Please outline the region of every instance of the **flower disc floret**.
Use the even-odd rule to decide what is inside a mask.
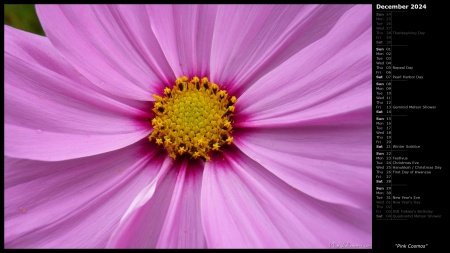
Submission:
[[[217,84],[209,82],[208,78],[205,77],[200,80],[196,75],[189,82],[187,77],[185,76],[177,79],[175,84],[172,89],[166,87],[164,90],[164,96],[153,95],[156,99],[153,110],[156,116],[152,119],[153,131],[149,137],[150,141],[155,140],[156,144],[164,147],[168,152],[170,157],[174,159],[184,154],[188,154],[193,158],[202,158],[207,161],[211,161],[209,154],[210,150],[219,151],[224,144],[230,145],[233,141],[231,134],[233,130],[233,119],[236,100],[235,96],[229,96],[225,90],[221,90]]]

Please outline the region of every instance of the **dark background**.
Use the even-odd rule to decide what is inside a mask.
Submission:
[[[406,117],[393,117],[392,124],[392,140],[394,145],[409,145],[414,144],[422,146],[417,150],[408,150],[406,155],[396,153],[395,156],[408,156],[409,160],[419,161],[421,165],[433,166],[438,165],[444,168],[439,172],[433,170],[431,175],[415,175],[411,176],[393,175],[392,184],[407,184],[407,187],[393,187],[393,196],[421,196],[421,205],[393,205],[393,209],[420,210],[433,210],[435,214],[441,214],[442,218],[413,219],[399,220],[377,220],[373,216],[373,250],[378,251],[397,249],[396,244],[427,245],[426,250],[434,250],[445,248],[444,244],[448,239],[443,232],[448,230],[447,204],[448,168],[449,149],[447,144],[448,138],[446,121],[448,117],[448,96],[445,82],[448,71],[438,60],[444,57],[443,49],[448,47],[443,44],[445,31],[441,24],[444,20],[444,16],[437,14],[442,6],[430,4],[426,4],[426,9],[420,10],[411,10],[411,6],[406,12],[393,12],[392,31],[426,31],[426,36],[415,36],[393,35],[392,44],[405,44],[405,47],[392,47],[392,66],[414,66],[414,71],[393,70],[394,75],[410,74],[424,76],[423,80],[400,82],[393,82],[392,93],[392,105],[432,105],[437,106],[437,110],[392,110],[393,114],[406,114]],[[373,24],[375,24],[376,5],[373,5]],[[409,6],[415,2],[408,2],[402,2]],[[398,2],[389,2],[388,5],[398,4]],[[375,195],[373,195],[373,205],[375,208]],[[375,56],[372,64],[375,69]],[[375,38],[375,29],[373,29],[373,38]],[[375,122],[375,113],[373,113],[373,122]],[[376,188],[374,179],[372,188]],[[374,94],[372,102],[376,100]]]

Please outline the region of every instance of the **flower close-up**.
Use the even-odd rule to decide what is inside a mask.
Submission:
[[[309,5],[42,5],[35,8],[46,36],[37,35],[4,25],[4,128],[4,248],[329,248],[343,243],[366,249],[372,246],[372,10],[371,5]]]

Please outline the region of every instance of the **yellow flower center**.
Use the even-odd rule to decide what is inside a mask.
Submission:
[[[166,87],[164,90],[164,97],[153,95],[156,99],[153,110],[156,116],[152,119],[153,131],[149,137],[150,141],[155,140],[156,144],[161,145],[168,151],[170,157],[174,159],[179,155],[187,154],[194,158],[202,158],[207,161],[211,161],[208,154],[211,150],[215,151],[219,151],[222,146],[226,144],[230,145],[233,141],[232,132],[232,118],[234,114],[236,100],[235,96],[230,97],[225,90],[219,89],[218,85],[214,83],[210,83],[206,77],[200,79],[195,76],[188,82],[188,77],[184,76],[177,79],[175,84],[172,89]]]

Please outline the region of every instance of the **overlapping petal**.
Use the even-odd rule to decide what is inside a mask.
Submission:
[[[165,221],[160,235],[156,247],[161,248],[206,248],[206,243],[203,229],[201,221],[200,198],[202,183],[203,164],[192,161],[191,162],[182,164],[179,170],[175,187]]]
[[[307,125],[292,127],[257,129],[238,134],[235,139],[235,143],[243,152],[280,178],[300,191],[322,201],[364,209],[371,209],[371,170],[372,164],[371,133],[371,108],[340,115],[336,115]]]
[[[144,119],[150,117],[149,113],[144,111],[145,104],[129,103],[115,99],[100,91],[68,64],[55,50],[46,38],[17,30],[9,27],[5,27],[5,123],[5,154],[12,157],[53,161],[82,157],[110,151],[127,146],[145,137],[148,133],[150,124],[146,124]]]
[[[371,210],[355,208],[343,205],[327,203],[313,198],[292,187],[272,174],[263,167],[239,151],[235,151],[232,155],[226,155],[226,160],[207,164],[203,175],[202,202],[203,224],[205,229],[208,246],[223,248],[285,248],[289,247],[302,248],[313,248],[318,247],[329,248],[331,242],[350,242],[357,244],[371,245]]]
[[[239,111],[236,126],[243,127],[267,127],[293,125],[299,125],[303,122],[342,113],[367,107],[371,107],[371,65],[372,61],[371,52],[371,21],[371,7],[366,5],[354,7],[345,13],[327,35],[316,41],[297,53],[257,81],[244,92],[239,98],[236,106]]]
[[[132,99],[146,101],[153,100],[152,94],[158,92],[162,84],[171,84],[175,78],[174,73],[166,60],[165,53],[161,50],[160,43],[155,37],[150,24],[148,14],[144,6],[126,5],[46,5],[37,7],[37,12],[46,34],[52,43],[71,64],[94,84],[116,95]]]
[[[338,19],[352,5],[221,5],[217,12],[211,50],[211,80],[222,85],[231,93],[238,96],[265,74],[273,70],[292,56],[323,36],[331,29]]]
[[[217,5],[147,5],[148,16],[153,32],[161,47],[167,60],[176,76],[180,77],[184,75],[192,77],[195,75],[201,77],[208,76],[209,72],[211,45],[214,29],[216,14],[218,7]]]
[[[57,162],[45,162],[5,157],[5,248],[92,248],[105,247],[110,236],[134,198],[158,173],[157,149],[150,149],[146,140],[139,143],[116,151],[94,156]]]
[[[242,151],[277,176],[297,189],[313,197],[323,201],[369,210],[371,206],[371,60],[371,23],[370,6],[356,6],[347,12],[324,38],[314,43],[284,63],[277,69],[268,74],[244,92],[237,105],[242,107],[236,126],[242,129],[236,133],[235,143]],[[361,25],[349,27],[348,23],[356,23]],[[329,47],[324,47],[325,42]]]
[[[206,247],[205,240],[200,218],[200,197],[202,166],[195,162],[191,163],[187,167],[187,163],[173,162],[172,158],[166,157],[158,176],[146,187],[138,194],[122,219],[120,224],[114,232],[108,243],[108,247],[121,248],[152,248],[156,247],[171,248],[202,248]]]

